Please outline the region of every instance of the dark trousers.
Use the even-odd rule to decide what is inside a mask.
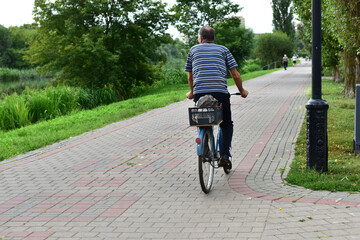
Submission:
[[[231,157],[230,150],[233,133],[233,123],[231,115],[230,95],[229,94],[221,93],[203,93],[201,94],[195,94],[194,96],[194,100],[196,103],[199,99],[199,98],[205,95],[211,95],[215,98],[222,104],[223,114],[223,121],[220,125],[220,126],[222,130],[222,145],[220,155],[225,154]]]
[[[284,62],[284,69],[286,70],[288,66],[288,62]]]

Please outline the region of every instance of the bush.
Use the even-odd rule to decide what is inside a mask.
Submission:
[[[293,55],[294,41],[289,38],[285,33],[279,32],[274,33],[266,33],[259,36],[256,42],[255,47],[255,56],[260,60],[262,65],[270,64],[276,62],[281,62],[285,53],[289,57]]]
[[[164,85],[169,85],[182,84],[186,84],[187,82],[187,72],[185,72],[183,68],[168,68],[164,70],[164,79],[163,81]]]
[[[261,69],[260,61],[258,60],[247,60],[245,63],[244,67],[242,68],[240,72],[243,74],[245,74],[251,72],[257,71]]]

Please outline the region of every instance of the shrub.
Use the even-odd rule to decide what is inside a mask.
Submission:
[[[255,47],[255,56],[260,60],[262,65],[266,65],[275,62],[281,62],[285,53],[289,57],[293,55],[294,42],[285,33],[279,32],[275,32],[273,33],[266,33],[259,36],[256,42]]]
[[[260,61],[258,60],[247,60],[244,67],[241,69],[241,73],[243,74],[251,72],[258,71],[260,69],[261,69]]]
[[[183,68],[166,68],[164,71],[164,82],[163,80],[164,85],[185,84],[187,83],[187,74],[184,70]]]

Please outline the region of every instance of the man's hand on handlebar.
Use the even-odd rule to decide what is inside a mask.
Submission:
[[[193,99],[194,95],[193,97],[193,92],[191,91],[187,93],[186,96],[188,99]]]
[[[248,91],[244,89],[243,88],[240,92],[242,98],[246,98],[248,95]]]

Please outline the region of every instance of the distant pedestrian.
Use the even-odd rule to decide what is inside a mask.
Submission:
[[[289,59],[288,58],[286,54],[284,54],[283,61],[283,65],[285,70],[287,70],[288,64]]]
[[[294,67],[296,64],[296,62],[297,58],[295,54],[294,54],[292,58],[293,62]]]

